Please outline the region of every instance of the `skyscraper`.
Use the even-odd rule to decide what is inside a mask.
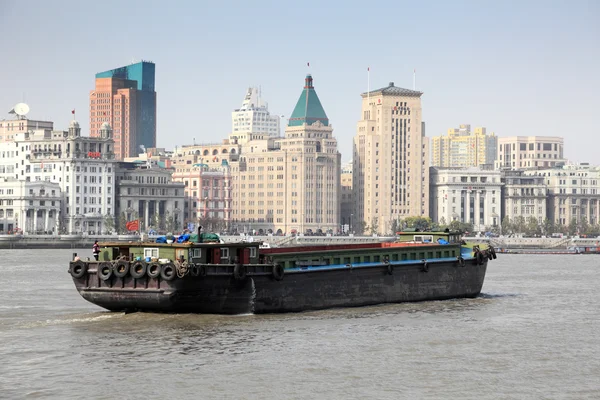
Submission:
[[[260,90],[256,88],[249,87],[241,107],[232,112],[232,133],[237,134],[244,132],[262,134],[274,137],[280,136],[280,117],[277,115],[271,115],[268,109],[268,104],[262,101]]]
[[[493,133],[487,134],[485,127],[476,127],[473,133],[469,124],[462,124],[457,128],[449,128],[446,136],[442,135],[432,138],[432,166],[445,167],[476,167],[482,165],[493,165],[496,159],[498,137]]]
[[[354,139],[353,170],[353,197],[356,205],[353,221],[355,231],[360,231],[361,224],[371,228],[366,230],[384,234],[389,232],[395,227],[393,222],[411,216],[427,216],[429,212],[429,157],[428,140],[425,136],[425,128],[422,118],[421,98],[422,92],[396,87],[392,81],[388,86],[362,94],[362,118],[357,125],[357,134]]]
[[[95,90],[90,92],[90,137],[99,137],[99,129],[104,122],[108,122],[113,128],[113,133],[115,144],[115,157],[120,160],[126,157],[135,157],[146,148],[156,147],[156,103],[155,80],[155,63],[143,61],[138,63],[96,74],[95,85]]]

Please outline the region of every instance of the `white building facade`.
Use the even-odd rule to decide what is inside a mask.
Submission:
[[[71,121],[69,131],[40,130],[17,134],[13,142],[0,143],[0,178],[5,178],[28,182],[37,182],[58,183],[63,197],[59,221],[59,233],[102,233],[105,219],[114,217],[114,188],[115,166],[113,147],[112,132],[107,123],[101,128],[102,136],[98,138],[81,137],[78,121]]]
[[[431,217],[434,222],[449,224],[454,221],[473,224],[474,232],[485,232],[485,228],[500,225],[501,221],[501,190],[503,185],[500,171],[486,170],[478,168],[452,168],[430,167]]]
[[[247,92],[241,107],[232,112],[232,134],[245,133],[251,133],[264,134],[272,137],[276,137],[280,136],[280,117],[277,115],[271,115],[268,109],[268,104],[262,101],[260,89],[251,87]]]

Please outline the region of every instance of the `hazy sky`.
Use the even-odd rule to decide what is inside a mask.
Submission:
[[[360,93],[367,90],[367,66],[371,66],[371,89],[382,87],[393,81],[398,86],[413,88],[413,69],[417,70],[417,89],[424,92],[422,99],[427,136],[436,136],[462,123],[485,127],[500,136],[529,135],[564,136],[566,156],[573,161],[600,164],[599,115],[600,103],[600,1],[398,1],[372,0],[352,1],[162,1],[0,0],[0,118],[9,118],[8,112],[16,102],[25,101],[31,107],[29,118],[55,121],[55,129],[67,129],[73,107],[85,135],[89,135],[89,91],[93,89],[95,73],[129,64],[133,60],[150,60],[156,63],[156,85],[158,104],[157,145],[171,149],[176,145],[219,142],[231,132],[231,110],[240,106],[248,86],[260,86],[272,113],[290,116],[303,86],[308,61],[314,85],[334,129],[343,161],[351,160],[352,140],[360,114]]]

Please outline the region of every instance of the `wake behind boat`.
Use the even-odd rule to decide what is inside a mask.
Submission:
[[[475,297],[480,293],[484,280],[488,261],[497,257],[492,246],[481,250],[477,245],[462,244],[459,234],[450,232],[401,232],[396,242],[269,248],[261,248],[261,243],[220,243],[215,235],[197,234],[182,243],[137,242],[133,243],[111,242],[102,243],[99,261],[74,260],[70,264],[69,272],[79,293],[90,302],[112,311],[140,311],[186,313],[211,313],[224,314],[288,312],[379,304],[470,297]]]

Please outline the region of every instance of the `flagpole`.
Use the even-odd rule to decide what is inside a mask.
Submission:
[[[368,74],[367,72],[368,78],[368,86],[367,90],[368,98],[368,119],[370,119],[370,67],[368,67]]]
[[[413,72],[413,90],[416,90],[416,69],[414,69]]]

